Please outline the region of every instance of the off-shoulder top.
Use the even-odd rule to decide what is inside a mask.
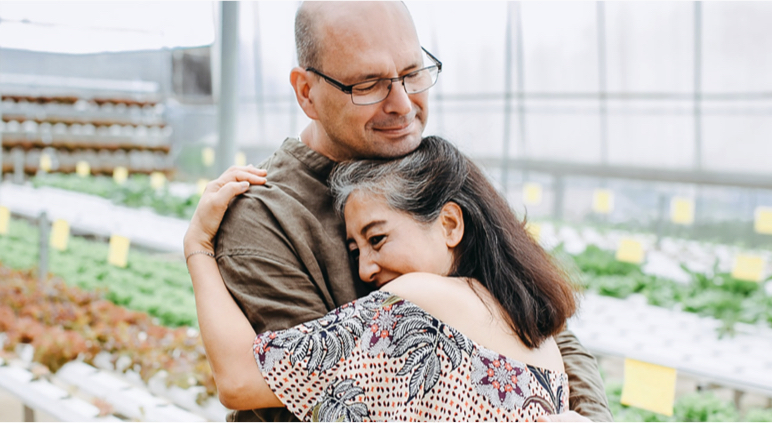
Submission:
[[[290,411],[303,421],[355,421],[484,420],[535,421],[538,415],[561,413],[568,410],[568,376],[564,373],[540,368],[506,357],[480,345],[411,302],[384,291],[375,291],[369,295],[335,309],[321,318],[286,330],[261,333],[254,341],[253,350],[256,361],[269,387]]]

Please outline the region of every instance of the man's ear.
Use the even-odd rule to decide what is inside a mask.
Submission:
[[[319,115],[316,112],[314,103],[311,97],[310,73],[301,67],[296,67],[291,70],[290,77],[290,81],[295,93],[297,101],[299,105],[310,119],[317,120]]]
[[[464,234],[464,226],[463,213],[460,207],[454,202],[448,202],[443,207],[439,216],[440,222],[443,228],[446,241],[446,245],[450,248],[456,247],[462,239]]]

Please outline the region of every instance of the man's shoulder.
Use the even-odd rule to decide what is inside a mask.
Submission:
[[[254,239],[276,239],[286,244],[291,244],[288,239],[305,239],[324,232],[326,228],[337,227],[340,223],[332,207],[332,202],[326,180],[316,173],[302,154],[309,149],[299,146],[297,140],[287,139],[281,148],[257,166],[268,170],[266,185],[253,185],[247,192],[234,198],[230,204],[222,222],[219,233],[219,245],[226,244],[233,248],[249,245],[255,246]]]

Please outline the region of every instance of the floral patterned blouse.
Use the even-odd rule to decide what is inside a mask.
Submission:
[[[283,331],[267,332],[256,336],[253,347],[254,355],[268,385],[291,412],[304,421],[486,420],[535,421],[537,416],[565,412],[568,408],[568,379],[566,374],[532,366],[501,355],[478,344],[409,301],[383,291],[375,292],[332,311],[322,318]]]

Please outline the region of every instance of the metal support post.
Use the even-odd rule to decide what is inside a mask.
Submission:
[[[749,246],[752,248],[758,248],[760,239],[758,235],[755,230],[755,212],[758,205],[758,191],[749,189],[746,191],[748,196],[748,200],[749,210],[748,215],[751,216],[751,221],[748,227],[748,234]]]
[[[519,155],[524,159],[528,158],[526,134],[525,103],[524,70],[524,63],[522,19],[522,7],[521,2],[515,2],[517,14],[517,18],[515,22],[515,27],[517,39],[516,47],[517,61],[516,60],[518,76],[517,80],[518,98],[518,115],[520,138]],[[523,170],[523,181],[528,182],[528,170]]]
[[[49,238],[50,230],[46,212],[44,210],[38,218],[39,238],[39,257],[38,278],[41,283],[47,282],[49,255]]]
[[[25,156],[24,152],[21,148],[17,148],[12,151],[12,157],[14,165],[14,175],[13,179],[15,183],[20,185],[24,183],[24,174]]]
[[[598,97],[599,105],[599,124],[600,146],[600,154],[601,164],[604,166],[608,165],[609,160],[608,153],[608,113],[607,76],[606,72],[607,62],[606,56],[605,9],[605,2],[598,0],[596,11],[598,58],[598,85],[599,93]],[[603,188],[608,188],[608,183],[606,178],[602,178],[599,185]],[[603,214],[603,221],[608,224],[609,214]]]
[[[702,24],[702,2],[698,1],[694,3],[694,162],[695,170],[700,171],[702,166],[701,107],[701,99],[702,95],[701,88],[701,81],[702,59],[701,52],[702,38],[701,34]]]
[[[34,410],[27,406],[28,405],[23,405],[24,422],[35,422],[35,415]]]
[[[250,4],[253,8],[253,23],[254,67],[254,77],[256,105],[259,139],[260,143],[266,142],[267,138],[265,108],[265,98],[263,84],[262,42],[259,11],[259,2],[254,2]]]
[[[505,196],[508,194],[508,184],[509,176],[508,172],[509,166],[509,161],[511,118],[512,64],[512,13],[515,3],[507,2],[507,13],[505,37],[505,61],[504,108],[504,114],[503,119],[504,123],[503,134],[503,147],[501,167],[501,176],[502,190]]]
[[[565,179],[563,175],[554,175],[553,186],[554,197],[553,206],[553,217],[560,222],[563,218],[564,199],[565,191]]]
[[[667,213],[667,196],[664,194],[660,194],[659,198],[658,211],[658,215],[656,225],[656,237],[655,248],[659,249],[664,230],[664,225]]]
[[[745,393],[743,391],[735,389],[733,392],[733,398],[734,404],[737,410],[741,410],[741,405],[742,399]]]
[[[218,110],[218,118],[219,140],[216,155],[218,173],[222,173],[234,164],[234,159],[237,151],[236,140],[238,101],[237,95],[238,61],[238,36],[239,2],[233,1],[222,1],[221,6],[221,14],[220,37],[221,47],[220,86]]]

